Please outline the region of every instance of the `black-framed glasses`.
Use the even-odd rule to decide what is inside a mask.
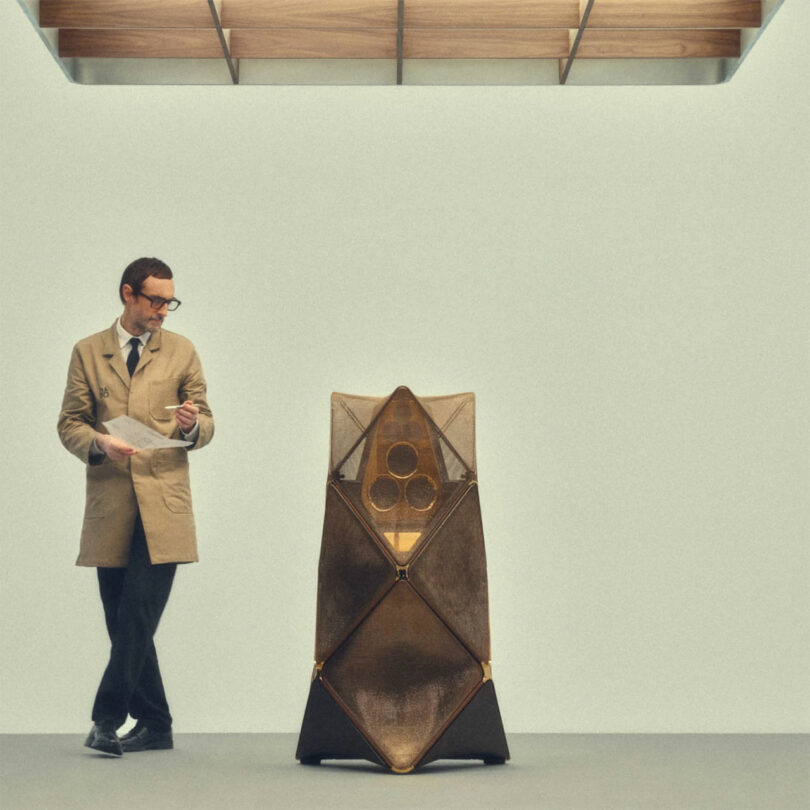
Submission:
[[[167,307],[168,311],[174,311],[181,305],[181,301],[175,298],[167,299],[156,296],[150,296],[140,292],[136,292],[135,294],[145,298],[150,302],[152,310],[161,310],[165,304]]]

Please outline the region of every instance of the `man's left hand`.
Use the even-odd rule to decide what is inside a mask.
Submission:
[[[175,410],[175,418],[178,425],[184,434],[189,434],[194,428],[197,422],[197,417],[199,410],[191,401],[186,400],[181,407]]]

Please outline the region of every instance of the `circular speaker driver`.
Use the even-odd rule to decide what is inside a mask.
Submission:
[[[413,474],[417,468],[418,464],[418,455],[416,449],[408,443],[400,442],[392,446],[389,450],[386,457],[386,461],[389,471],[395,476],[399,478],[405,478]]]
[[[425,511],[431,508],[435,502],[437,494],[436,486],[431,479],[424,475],[418,475],[409,480],[405,489],[405,493],[406,499],[411,507],[419,511]]]
[[[369,488],[369,498],[374,508],[378,511],[387,511],[397,504],[399,497],[399,489],[395,480],[387,476],[378,476]]]

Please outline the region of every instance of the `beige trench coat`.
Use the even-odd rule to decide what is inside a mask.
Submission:
[[[198,560],[186,447],[141,451],[122,462],[114,462],[105,456],[100,462],[90,460],[90,450],[96,432],[106,433],[103,422],[125,414],[170,438],[182,439],[172,411],[164,407],[190,400],[199,407],[199,433],[193,449],[204,447],[212,438],[214,430],[213,418],[206,400],[206,385],[200,362],[192,343],[182,336],[163,330],[151,334],[131,380],[120,348],[114,322],[111,328],[82,340],[74,348],[57,429],[65,447],[87,465],[85,510],[77,565],[108,567],[127,566],[136,512],[139,508],[152,563],[189,562]]]

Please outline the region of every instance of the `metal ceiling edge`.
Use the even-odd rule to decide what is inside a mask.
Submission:
[[[33,12],[25,0],[17,0],[17,2],[33,26],[36,32],[57,64],[69,81],[73,84],[79,84],[71,71],[54,48],[51,42],[39,24],[38,19],[35,19]]]
[[[732,68],[728,71],[723,83],[729,82],[737,72],[744,61],[757,42],[773,19],[775,15],[785,1],[786,0],[763,0],[763,5],[767,10],[761,25],[741,55],[736,61]]]

